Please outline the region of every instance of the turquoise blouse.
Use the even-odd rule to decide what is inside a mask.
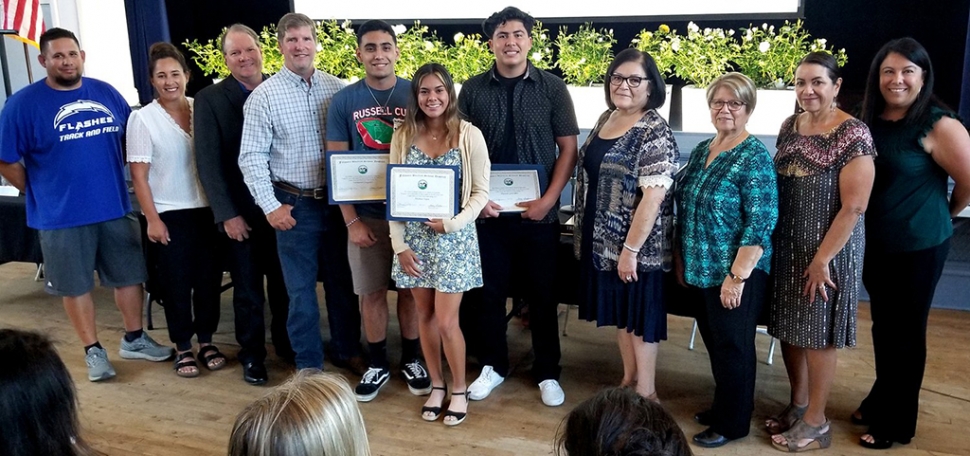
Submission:
[[[699,143],[691,153],[688,164],[677,174],[675,186],[675,199],[677,206],[677,234],[680,241],[685,268],[685,279],[689,284],[702,288],[720,286],[730,270],[740,246],[761,246],[765,251],[755,267],[770,273],[772,248],[771,237],[778,218],[778,192],[774,165],[766,146],[752,135],[733,148],[718,155],[707,168],[704,167],[712,138]]]

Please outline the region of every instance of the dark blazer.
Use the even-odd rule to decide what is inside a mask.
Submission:
[[[205,88],[197,93],[194,100],[194,131],[195,153],[199,177],[214,215],[215,221],[219,224],[241,214],[251,225],[254,220],[264,218],[263,212],[256,204],[248,188],[245,184],[238,163],[243,123],[243,106],[247,97],[238,81],[231,76],[220,82]]]

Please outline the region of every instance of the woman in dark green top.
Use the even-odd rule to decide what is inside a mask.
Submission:
[[[869,395],[852,417],[852,422],[869,425],[869,431],[861,437],[860,444],[869,448],[889,448],[895,441],[906,445],[915,434],[920,390],[926,361],[926,335],[928,314],[949,248],[952,221],[970,202],[970,135],[954,115],[933,97],[933,68],[925,49],[911,37],[889,41],[879,52],[871,64],[861,119],[869,126],[877,151],[875,181],[866,216],[866,246],[863,281],[870,295],[873,343],[876,367],[876,380]],[[947,177],[955,181],[954,192],[947,198]]]

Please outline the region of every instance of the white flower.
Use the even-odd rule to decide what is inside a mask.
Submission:
[[[453,38],[455,43],[459,43],[464,37],[464,34],[460,32],[459,32],[455,34]]]
[[[703,32],[706,35],[708,35],[712,32],[710,28],[705,28]]]
[[[717,29],[717,34],[719,38],[725,38],[725,34],[723,30],[721,29]]]
[[[317,43],[316,46],[316,51],[319,52],[323,50],[322,44],[321,43]]]
[[[747,29],[745,34],[744,39],[746,41],[751,41],[753,38],[753,33],[751,29]]]
[[[762,29],[767,31],[768,27],[767,23],[763,23],[762,25]]]
[[[405,25],[401,24],[397,24],[397,25],[392,26],[392,29],[395,33],[395,35],[400,35],[406,32],[407,29]]]
[[[769,33],[774,33],[774,27],[773,25],[768,28]]]
[[[434,49],[434,45],[432,42],[425,40],[424,42],[424,46],[426,50],[430,50],[429,51]]]
[[[540,35],[540,38],[543,40],[549,39],[548,38],[547,34],[544,33]]]
[[[694,32],[696,32],[700,29],[699,28],[695,23],[691,22],[690,21],[687,27],[689,31]]]
[[[580,65],[584,64],[585,62],[586,64],[586,60],[584,56],[578,63]]]
[[[820,38],[816,40],[819,46],[823,48],[826,46],[827,42],[828,41],[824,38]]]
[[[766,53],[770,48],[770,43],[767,41],[762,41],[759,45],[759,51],[763,53]]]
[[[349,20],[345,20],[341,25],[341,26],[344,30],[348,30],[351,29],[351,21]]]
[[[675,37],[671,42],[671,48],[674,52],[678,52],[680,48],[680,39],[679,37]]]
[[[542,57],[542,54],[539,52],[533,52],[531,55],[532,60],[535,61],[541,61]]]
[[[728,36],[734,36],[735,32],[735,30],[733,29],[729,29],[729,31],[727,33]]]

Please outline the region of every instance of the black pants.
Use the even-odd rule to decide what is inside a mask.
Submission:
[[[873,249],[866,249],[862,279],[870,297],[873,346],[875,361],[876,379],[869,394],[860,407],[863,417],[870,422],[869,432],[879,438],[906,442],[915,435],[919,406],[918,401],[926,363],[926,336],[928,315],[950,246],[950,239],[935,247],[912,252],[886,253]]]
[[[740,307],[730,310],[723,307],[720,298],[720,286],[702,289],[690,286],[688,298],[703,301],[697,316],[698,327],[709,353],[712,372],[715,382],[714,400],[712,406],[712,430],[730,439],[736,439],[748,435],[753,408],[756,373],[756,357],[755,342],[757,321],[765,301],[767,274],[760,270],[754,270],[744,286]]]
[[[467,292],[462,303],[462,329],[483,365],[492,365],[498,375],[507,376],[509,369],[508,347],[506,337],[506,304],[513,288],[528,302],[530,327],[535,358],[532,371],[536,382],[559,378],[561,368],[559,364],[561,355],[559,336],[557,304],[554,294],[557,269],[557,251],[559,243],[559,227],[555,224],[526,223],[516,215],[484,220],[477,223],[483,273],[483,288]]]
[[[217,257],[219,235],[214,224],[211,209],[203,208],[168,211],[159,215],[171,237],[167,246],[157,242],[148,244],[157,263],[159,293],[162,299],[171,341],[181,350],[191,349],[191,338],[196,335],[199,343],[209,343],[218,325],[220,310],[220,293],[222,273]]]
[[[233,283],[233,304],[235,319],[235,332],[237,341],[241,347],[238,356],[241,363],[263,362],[266,356],[266,347],[264,305],[267,301],[264,297],[264,277],[268,294],[268,302],[272,317],[271,324],[272,341],[277,355],[292,362],[294,355],[287,332],[288,299],[277,250],[275,231],[262,216],[247,217],[247,222],[252,229],[249,234],[249,238],[240,242],[222,237],[228,244],[228,267]]]

